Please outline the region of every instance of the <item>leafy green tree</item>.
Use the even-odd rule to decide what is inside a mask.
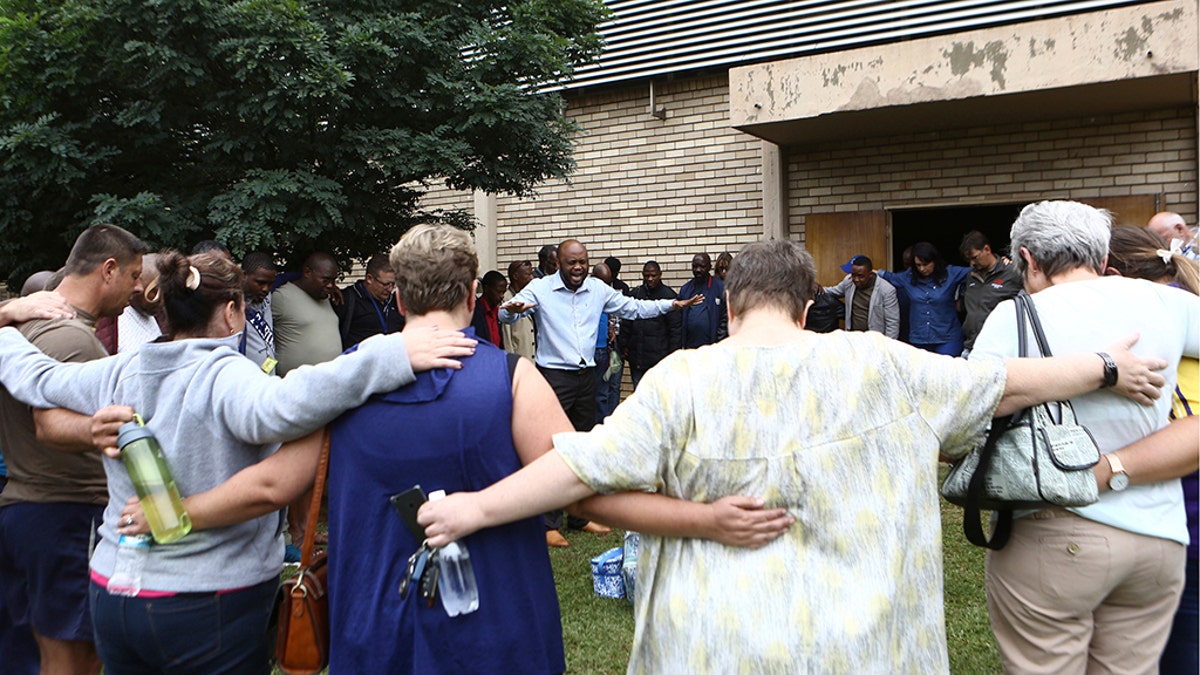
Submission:
[[[319,247],[341,257],[363,257],[385,249],[412,223],[438,216],[468,225],[464,214],[423,214],[416,205],[430,179],[444,177],[452,188],[529,196],[540,182],[570,174],[573,125],[558,94],[543,91],[598,55],[601,43],[595,26],[607,16],[601,0],[411,0],[400,2],[327,0],[0,0],[0,255],[0,270],[18,280],[34,269],[58,267],[78,232],[96,221],[125,226],[153,244],[185,247],[205,237],[223,240],[237,253],[271,249],[286,258]]]

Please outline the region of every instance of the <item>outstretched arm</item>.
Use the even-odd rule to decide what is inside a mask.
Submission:
[[[1144,484],[1164,481],[1185,476],[1200,468],[1200,417],[1188,416],[1176,420],[1162,429],[1111,454],[1118,457],[1129,478],[1130,484]],[[1105,458],[1092,467],[1100,492],[1108,490],[1108,483],[1113,474],[1110,465]]]
[[[571,510],[626,529],[668,536],[709,538],[730,545],[761,546],[781,535],[792,522],[783,509],[761,510],[761,501],[750,497],[730,497],[707,505],[649,493],[625,493],[598,496],[578,479],[552,448],[553,434],[572,431],[571,426],[548,383],[527,360],[521,360],[514,375],[513,431],[514,445],[526,468],[478,493],[457,493],[437,502],[466,503],[476,500],[488,512],[487,519],[467,524],[466,529],[454,524],[450,538],[439,537],[439,528],[425,530],[432,545],[439,546],[478,530],[569,505],[586,497],[592,497]]]
[[[200,530],[226,526],[250,520],[282,509],[307,491],[313,484],[323,436],[323,427],[302,438],[285,444],[273,455],[235,474],[219,486],[186,498],[182,501],[195,529]],[[133,518],[131,525],[120,525],[118,534],[141,534],[150,531],[136,496],[130,499],[122,510],[120,522],[125,523],[127,518]]]
[[[92,417],[62,408],[32,409],[36,439],[48,448],[64,452],[79,453],[93,451],[97,449],[92,442]]]
[[[1054,400],[1064,400],[1099,389],[1104,383],[1104,360],[1097,354],[1078,354],[1047,358],[1005,358],[1008,373],[1004,394],[994,415],[1004,416],[1038,403]],[[1166,379],[1158,372],[1169,365],[1163,359],[1139,357],[1128,350],[1140,337],[1135,334],[1112,344],[1107,351],[1118,366],[1118,381],[1113,388],[1115,392],[1148,406],[1161,396],[1161,389]]]
[[[531,464],[480,492],[461,492],[448,495],[443,499],[424,503],[418,514],[418,522],[426,528],[427,541],[431,546],[440,547],[484,528],[514,521],[565,506],[596,493],[579,479],[557,452],[550,451]]]
[[[247,443],[260,444],[291,440],[329,422],[343,412],[362,404],[373,394],[391,391],[414,380],[414,372],[436,368],[461,368],[456,359],[473,353],[477,341],[453,330],[409,326],[400,334],[378,335],[363,341],[355,351],[320,364],[295,368],[283,378],[269,377],[250,361],[231,353],[223,360],[213,382],[213,395],[218,423],[228,428],[235,437]]]
[[[596,520],[639,532],[665,536],[710,539],[726,545],[759,548],[781,536],[795,521],[784,508],[763,509],[763,499],[746,496],[729,496],[708,504],[682,500],[655,493],[626,492],[609,495],[598,495],[579,501],[571,511],[591,520]]]
[[[0,303],[0,326],[23,322],[38,319],[74,318],[75,314],[73,309],[62,296],[55,292],[47,291],[39,291],[28,296],[10,300]]]

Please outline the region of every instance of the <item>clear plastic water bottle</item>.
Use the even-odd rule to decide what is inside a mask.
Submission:
[[[108,593],[132,597],[137,595],[141,590],[142,577],[149,554],[152,538],[148,535],[121,535],[119,540],[114,571],[108,581],[107,587]]]
[[[478,590],[469,553],[464,542],[452,542],[439,550],[438,555],[439,572],[438,589],[445,610],[450,617],[477,611],[479,604]],[[445,490],[438,490],[429,494],[429,500],[434,501],[445,497]]]
[[[161,544],[171,543],[180,539],[191,531],[191,522],[183,506],[177,487],[158,442],[139,416],[134,414],[134,421],[125,424],[119,429],[117,442],[122,454],[122,459],[138,496],[155,541]]]

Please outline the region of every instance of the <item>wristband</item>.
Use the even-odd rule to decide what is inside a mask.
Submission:
[[[1116,364],[1110,355],[1104,352],[1096,352],[1104,360],[1104,380],[1101,388],[1109,388],[1115,385],[1118,380],[1118,369]]]

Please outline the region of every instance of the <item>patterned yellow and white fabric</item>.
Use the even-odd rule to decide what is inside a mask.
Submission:
[[[960,457],[980,439],[1004,388],[1005,372],[1000,361],[973,362],[931,354],[872,333],[835,333],[770,347],[740,347],[721,344],[674,353],[647,374],[637,390],[605,423],[589,433],[557,434],[554,445],[582,481],[597,491],[651,490],[702,503],[735,493],[763,497],[767,507],[785,506],[797,521],[784,536],[760,550],[729,548],[711,541],[643,536],[635,604],[636,629],[629,673],[935,673],[948,671],[942,595],[942,556],[936,468],[938,451]]]

